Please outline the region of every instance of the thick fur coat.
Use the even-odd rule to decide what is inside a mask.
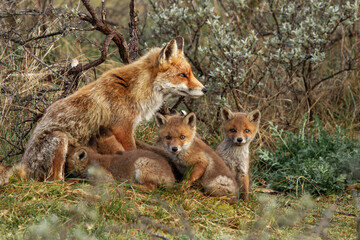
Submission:
[[[38,180],[53,179],[63,179],[65,159],[69,149],[87,144],[93,134],[97,132],[100,126],[104,126],[110,129],[125,150],[135,149],[136,145],[133,133],[135,128],[141,120],[149,120],[159,108],[165,99],[171,94],[176,94],[184,96],[199,97],[205,92],[205,88],[194,76],[190,66],[183,55],[183,37],[177,37],[169,42],[163,49],[157,48],[151,50],[138,60],[128,65],[110,70],[102,75],[99,79],[80,89],[71,95],[52,104],[35,127],[20,163],[17,167],[26,179],[30,178]]]

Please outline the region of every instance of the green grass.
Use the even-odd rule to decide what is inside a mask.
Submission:
[[[224,199],[205,196],[196,189],[191,189],[186,192],[179,192],[179,186],[169,189],[163,189],[147,192],[135,186],[120,182],[94,185],[76,182],[19,182],[0,187],[0,233],[1,239],[176,239],[297,239],[301,236],[305,239],[317,239],[316,231],[320,222],[324,221],[324,215],[332,206],[336,206],[330,221],[326,226],[325,231],[329,239],[356,239],[356,217],[359,213],[354,206],[352,194],[346,193],[342,196],[319,197],[313,200],[309,195],[298,199],[292,196],[276,195],[270,195],[258,192],[252,194],[248,204],[241,202],[230,206]]]

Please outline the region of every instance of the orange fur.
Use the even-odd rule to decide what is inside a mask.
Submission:
[[[250,165],[249,146],[253,139],[254,139],[259,127],[260,119],[260,113],[258,110],[248,113],[234,113],[227,108],[223,108],[221,114],[222,114],[224,139],[215,150],[228,166],[235,177],[239,186],[239,191],[243,200],[247,202],[249,198],[250,186],[250,182],[249,171]]]
[[[71,150],[67,158],[66,168],[66,172],[71,174],[71,176],[77,177],[88,178],[88,171],[91,166],[95,167],[105,173],[106,179],[110,180],[112,179],[124,181],[126,180],[133,181],[142,185],[150,189],[156,189],[159,185],[172,186],[175,181],[175,179],[170,166],[165,158],[155,153],[145,150],[132,150],[117,154],[97,154],[92,148],[86,147],[79,147]]]
[[[189,64],[185,58],[182,50],[183,38],[177,37],[169,42],[164,48],[154,48],[138,60],[128,65],[113,69],[105,73],[97,80],[83,87],[71,95],[52,104],[38,123],[33,132],[21,161],[19,167],[25,170],[27,178],[31,178],[39,180],[44,180],[48,178],[57,179],[63,178],[63,167],[68,148],[78,147],[87,144],[93,134],[97,132],[101,125],[110,129],[125,150],[135,149],[136,145],[133,132],[140,121],[150,119],[154,113],[158,110],[165,99],[172,94],[194,97],[202,96],[206,89],[193,75]]]
[[[172,159],[179,171],[183,174],[191,169],[190,176],[188,182],[189,185],[196,181],[197,181],[203,186],[206,193],[216,196],[231,195],[234,197],[236,194],[237,186],[236,182],[229,169],[220,157],[207,145],[199,138],[196,135],[196,128],[195,124],[196,120],[195,114],[191,113],[185,116],[167,115],[166,117],[158,113],[156,115],[156,121],[159,127],[159,137],[165,148],[174,155]]]

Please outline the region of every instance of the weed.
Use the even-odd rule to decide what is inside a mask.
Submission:
[[[315,117],[315,122],[310,130],[306,132],[305,128],[307,116],[303,116],[302,126],[298,134],[283,131],[278,129],[278,127],[270,123],[270,128],[273,136],[277,141],[277,147],[274,152],[260,148],[257,152],[264,170],[257,169],[257,171],[262,171],[261,176],[267,183],[268,187],[281,191],[299,194],[306,192],[313,194],[328,194],[339,193],[345,189],[345,184],[355,183],[360,180],[360,164],[358,160],[360,156],[360,150],[359,141],[347,138],[343,131],[337,126],[333,135],[324,130],[319,119]]]

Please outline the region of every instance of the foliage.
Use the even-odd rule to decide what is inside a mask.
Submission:
[[[272,123],[270,125],[273,137],[277,139],[277,147],[274,152],[264,149],[258,149],[258,155],[262,164],[261,176],[267,183],[268,187],[274,189],[286,192],[299,193],[308,192],[312,194],[329,194],[338,193],[345,189],[345,184],[355,183],[360,181],[360,164],[359,160],[360,156],[360,146],[358,140],[352,140],[346,137],[339,127],[336,127],[336,132],[333,136],[323,128],[317,117],[310,131],[305,131],[306,115],[303,119],[302,127],[299,133],[295,134],[291,132],[284,132]]]
[[[229,106],[236,110],[249,111],[258,107],[270,119],[281,125],[295,127],[303,114],[308,112],[310,120],[316,114],[326,121],[327,118],[322,106],[331,100],[335,100],[340,107],[346,100],[346,81],[342,81],[344,91],[339,91],[338,79],[346,79],[346,73],[359,68],[359,59],[350,36],[354,26],[357,26],[359,1],[329,1],[325,0],[299,1],[284,0],[268,1],[193,1],[183,0],[179,1],[167,0],[157,1],[149,0],[151,9],[148,15],[151,20],[148,24],[152,26],[154,36],[165,39],[171,34],[183,34],[186,38],[187,56],[193,64],[197,73],[205,83],[209,91],[204,102],[200,103],[199,110],[205,105],[208,111],[197,111],[199,115],[207,120],[207,126],[212,133],[219,125],[214,116],[218,116],[219,108],[224,105]],[[349,47],[346,53],[339,46],[340,38]],[[281,105],[280,111],[274,106]],[[335,112],[343,110],[334,109]],[[288,124],[284,124],[284,118]]]

